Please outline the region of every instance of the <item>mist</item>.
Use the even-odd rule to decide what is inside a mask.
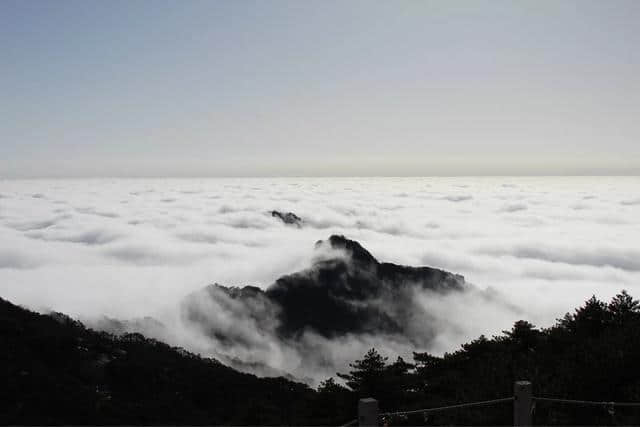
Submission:
[[[440,354],[482,334],[489,336],[510,328],[513,322],[522,318],[544,328],[594,294],[606,300],[622,289],[638,296],[640,277],[638,177],[486,177],[478,178],[388,178],[172,179],[0,180],[0,292],[2,297],[40,311],[61,311],[95,326],[114,327],[105,318],[129,321],[122,328],[139,331],[263,376],[285,373],[313,384],[346,368],[372,346],[392,358],[419,350]],[[209,284],[266,288],[284,275],[310,268],[319,255],[313,243],[338,233],[357,241],[381,261],[413,266],[430,266],[463,275],[469,287],[462,293],[413,292],[409,307],[413,319],[402,334],[349,333],[329,339],[310,330],[295,339],[284,339],[277,334],[277,308],[258,301],[253,306],[241,305],[222,294],[193,300]],[[207,326],[215,325],[221,333],[218,339],[184,316],[185,304],[207,315]],[[302,218],[301,228],[288,225],[270,215],[272,209],[294,213]]]

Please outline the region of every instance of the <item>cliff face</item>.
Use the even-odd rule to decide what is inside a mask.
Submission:
[[[403,334],[413,315],[413,297],[416,292],[428,290],[440,293],[463,291],[466,286],[463,276],[428,267],[412,267],[380,262],[357,242],[334,234],[328,240],[315,243],[318,250],[329,249],[332,256],[317,259],[308,269],[281,277],[264,291],[256,287],[230,288],[219,285],[212,285],[188,298],[184,307],[187,318],[200,323],[210,315],[200,311],[202,305],[194,303],[194,299],[205,297],[214,298],[228,310],[232,310],[240,317],[250,318],[259,327],[274,326],[276,334],[282,338],[294,338],[307,331],[312,331],[325,337],[330,338],[350,333]]]

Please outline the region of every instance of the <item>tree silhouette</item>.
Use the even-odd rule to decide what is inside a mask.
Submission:
[[[640,303],[638,300],[634,300],[624,289],[621,293],[617,294],[608,305],[608,310],[612,316],[612,321],[618,324],[622,324],[634,318],[637,318],[640,314]]]
[[[372,347],[364,356],[362,360],[357,360],[349,365],[353,369],[347,374],[337,373],[338,377],[344,379],[347,386],[359,395],[365,397],[376,397],[381,395],[383,391],[382,389],[384,380],[387,357],[383,357]]]

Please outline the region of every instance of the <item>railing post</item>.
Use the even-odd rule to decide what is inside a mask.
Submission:
[[[528,381],[516,381],[514,384],[514,414],[513,418],[514,426],[532,426],[532,416],[531,412],[532,406],[532,384]]]
[[[358,407],[358,420],[359,426],[376,427],[378,426],[378,400],[371,398],[364,398],[359,400]]]

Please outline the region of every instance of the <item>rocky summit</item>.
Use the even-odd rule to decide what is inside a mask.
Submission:
[[[272,217],[276,218],[280,220],[287,225],[292,225],[297,227],[301,227],[303,222],[301,218],[291,211],[286,213],[275,210],[270,212]]]
[[[357,242],[338,235],[332,235],[328,240],[315,243],[318,256],[309,268],[281,277],[265,290],[252,286],[241,288],[212,285],[186,299],[184,307],[188,319],[201,322],[211,317],[202,311],[203,304],[194,304],[194,299],[201,299],[203,295],[216,300],[216,307],[233,311],[234,315],[242,314],[255,320],[258,325],[271,325],[279,336],[290,339],[309,330],[328,338],[351,333],[379,333],[394,334],[403,332],[415,316],[415,293],[421,291],[430,291],[441,294],[462,291],[467,287],[463,276],[430,267],[413,267],[380,262]]]

